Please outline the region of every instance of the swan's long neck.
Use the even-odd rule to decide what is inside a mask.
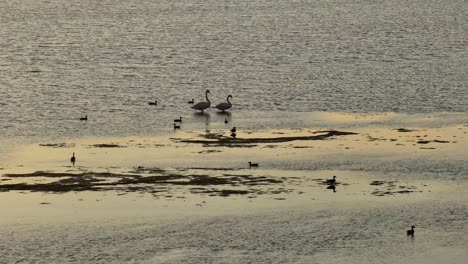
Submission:
[[[209,103],[211,103],[209,99],[208,98],[208,93],[210,92],[206,91],[206,101]]]
[[[232,96],[228,96],[227,98],[227,102],[230,106],[231,105],[231,101],[230,103],[229,98]]]

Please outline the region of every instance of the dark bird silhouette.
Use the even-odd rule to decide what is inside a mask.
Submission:
[[[228,124],[228,120],[229,119],[225,118],[224,123],[227,124]]]
[[[333,176],[333,179],[330,179],[326,180],[326,183],[329,184],[335,184],[336,182],[336,176]]]
[[[85,117],[81,117],[80,120],[85,121],[89,120],[88,119],[87,114]]]
[[[236,131],[236,127],[234,127],[230,130],[232,133],[236,133],[237,129]]]
[[[74,151],[73,154],[71,158],[70,159],[71,163],[74,165],[76,160]]]
[[[182,127],[180,125],[176,125],[174,122],[173,126],[174,124],[174,130],[179,129]]]
[[[150,102],[147,104],[152,105],[157,105],[157,100],[153,101],[155,102]]]
[[[331,184],[326,188],[329,189],[333,190],[333,192],[336,192],[336,188],[335,184]]]
[[[251,161],[247,162],[249,163],[249,167],[259,167],[259,164],[257,163],[252,163]]]
[[[223,112],[225,112],[225,110],[230,109],[232,106],[231,101],[230,103],[229,98],[232,98],[232,95],[228,95],[227,100],[227,102],[221,103],[215,106],[215,108],[216,108],[222,111]]]
[[[194,99],[192,99],[188,101],[188,104],[194,104]]]
[[[174,122],[178,122],[181,123],[182,121],[182,117],[178,118],[180,119],[174,119]]]
[[[200,102],[192,106],[193,109],[201,111],[202,114],[203,112],[203,111],[211,106],[211,103],[208,97],[208,94],[211,92],[208,90],[207,89],[205,93],[206,101],[207,102]]]
[[[414,230],[415,226],[413,226],[415,225],[411,226],[411,230],[407,230],[407,235],[412,236],[414,236],[415,231]]]

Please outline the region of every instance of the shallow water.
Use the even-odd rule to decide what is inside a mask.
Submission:
[[[1,263],[20,261],[39,263],[60,263],[64,262],[79,263],[182,263],[345,263],[438,263],[442,261],[450,263],[465,263],[468,257],[465,247],[467,241],[466,237],[467,213],[466,200],[439,201],[402,203],[396,202],[361,202],[357,205],[343,203],[324,209],[316,208],[314,200],[298,209],[293,206],[289,209],[284,205],[279,205],[271,211],[243,212],[229,215],[230,208],[218,209],[217,216],[194,214],[187,211],[169,219],[161,218],[156,211],[153,217],[128,218],[124,217],[95,221],[83,220],[60,223],[48,223],[39,219],[34,220],[34,224],[28,223],[0,226],[0,237],[2,258]],[[405,229],[414,222],[418,222],[414,239],[406,237]]]
[[[61,158],[70,152],[70,147],[63,143],[62,147],[31,145],[15,155],[12,162],[24,162],[24,167],[5,167],[3,172],[22,170],[28,173],[44,169],[43,177],[3,175],[0,179],[6,183],[26,182],[30,185],[60,180],[60,171],[88,173],[87,177],[103,178],[107,181],[121,177],[116,173],[110,176],[93,174],[98,171],[128,173],[143,164],[138,174],[153,176],[163,170],[145,166],[160,166],[169,170],[161,174],[174,176],[207,175],[214,177],[248,175],[283,179],[272,184],[232,181],[222,184],[211,182],[202,185],[157,183],[152,188],[164,187],[166,191],[154,193],[151,188],[139,189],[137,185],[108,191],[74,190],[57,194],[12,192],[0,193],[0,242],[4,245],[0,251],[6,263],[17,261],[41,263],[59,262],[96,263],[314,263],[418,263],[465,263],[468,256],[465,249],[468,211],[467,204],[465,139],[459,136],[457,143],[427,143],[435,149],[421,150],[419,144],[409,145],[402,149],[396,144],[426,134],[428,139],[465,135],[466,126],[445,127],[435,123],[411,132],[402,132],[373,124],[368,127],[371,136],[382,139],[377,144],[365,134],[364,120],[381,121],[381,117],[358,115],[362,126],[348,125],[362,133],[311,141],[277,143],[275,148],[236,148],[217,147],[220,152],[200,155],[199,150],[210,148],[194,144],[178,143],[163,137],[148,138],[100,138],[73,140],[73,149],[81,153],[75,168]],[[276,137],[313,133],[296,130],[278,130],[273,133],[253,132],[247,138],[269,135]],[[255,190],[246,195],[217,196],[213,190],[236,189]],[[337,193],[327,189],[323,180],[338,174]],[[261,161],[261,168],[246,169],[246,157],[255,157]],[[406,237],[405,230],[414,223],[417,227],[415,239]],[[175,137],[192,138],[205,131],[176,133]],[[111,143],[123,148],[100,148],[94,143]],[[397,137],[401,134],[409,139],[383,140],[380,136]],[[332,114],[338,121],[343,114]],[[312,146],[313,150],[294,146]],[[194,193],[194,187],[205,190]],[[351,146],[347,151],[342,146]]]
[[[0,172],[12,168],[3,163],[13,157],[16,169],[32,170],[31,157],[36,152],[15,152],[26,144],[72,142],[84,138],[172,135],[172,120],[183,115],[182,131],[224,130],[237,125],[240,134],[247,130],[257,134],[264,130],[309,128],[342,130],[415,128],[423,130],[468,125],[468,105],[466,41],[466,3],[456,0],[324,1],[230,1],[164,0],[110,1],[14,0],[0,4]],[[466,188],[455,188],[453,192],[429,195],[432,185],[422,189],[425,199],[417,199],[419,194],[394,197],[378,197],[362,201],[353,195],[341,200],[313,199],[315,193],[305,195],[307,202],[292,199],[271,201],[266,205],[233,197],[215,199],[202,207],[194,204],[206,198],[199,196],[177,207],[170,198],[158,200],[132,196],[96,193],[56,195],[41,193],[1,193],[0,263],[377,263],[466,263],[467,225]],[[314,149],[301,158],[261,160],[262,167],[281,173],[331,174],[339,171],[342,181],[346,170],[380,180],[386,178],[423,182],[429,179],[442,184],[465,184],[467,177],[467,152],[461,147],[437,146],[437,150],[421,150],[418,146],[391,153],[367,144],[359,155],[340,148]],[[205,89],[210,89],[213,105],[222,102],[231,93],[234,106],[230,114],[218,114],[211,108],[206,115],[194,114],[187,100],[202,101]],[[65,153],[50,152],[32,159],[46,169],[64,168],[63,155],[68,160],[70,148]],[[237,155],[231,159],[197,158],[198,166],[234,167],[246,163]],[[138,166],[136,154],[132,163],[108,154],[104,167],[84,165],[87,171],[106,170],[112,166]],[[185,155],[180,158],[161,162],[164,166],[184,167]],[[418,227],[413,241],[405,236],[405,231],[412,223]],[[94,156],[86,156],[81,152],[78,161],[92,161]],[[145,160],[141,152],[143,162],[155,167],[160,160]],[[85,114],[90,118],[86,123],[77,120]],[[156,98],[159,102],[157,107],[147,105]],[[227,116],[229,125],[222,124]]]

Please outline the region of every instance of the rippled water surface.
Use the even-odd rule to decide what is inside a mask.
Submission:
[[[13,1],[1,3],[0,14],[0,112],[0,134],[7,137],[67,137],[77,135],[119,135],[156,133],[171,126],[172,117],[191,114],[187,99],[204,100],[204,90],[211,89],[213,103],[223,102],[228,94],[233,94],[234,112],[273,111],[311,112],[317,111],[427,113],[432,112],[468,112],[466,41],[466,4],[462,1],[403,1],[399,0],[381,1],[321,1],[199,1],[195,0],[171,1],[158,0],[116,1],[65,1],[61,0],[39,1]],[[87,114],[91,121],[85,133],[75,120]],[[150,109],[146,102],[159,99],[159,107]]]
[[[0,227],[0,236],[2,259],[0,263],[11,263],[16,260],[34,263],[189,263],[386,263],[458,263],[465,263],[468,256],[464,246],[467,242],[464,229],[467,224],[467,211],[466,204],[458,203],[431,202],[399,206],[382,207],[363,203],[364,208],[317,210],[312,206],[308,206],[302,210],[284,210],[277,212],[210,217],[190,216],[169,221],[156,218],[127,221],[120,219],[102,223],[102,227],[93,222],[78,222],[71,224],[37,224],[32,228],[26,224],[16,226],[21,232],[8,231],[9,226]],[[414,239],[406,237],[403,227],[407,225],[409,218],[419,223]]]
[[[252,130],[307,127],[352,130],[363,124],[390,128],[411,127],[466,125],[468,109],[467,3],[459,0],[298,0],[202,0],[80,0],[13,0],[0,2],[0,163],[17,145],[50,141],[56,143],[69,138],[143,136],[172,133],[173,119],[184,116],[183,130],[223,129],[232,125]],[[361,203],[356,196],[349,197],[356,209],[330,202],[324,210],[315,208],[316,200],[309,198],[304,206],[287,207],[289,200],[281,201],[281,210],[265,212],[253,206],[248,213],[225,214],[238,198],[220,198],[219,212],[213,216],[204,215],[200,205],[180,210],[180,215],[165,220],[169,205],[162,213],[155,208],[167,200],[152,201],[143,209],[133,207],[141,198],[124,198],[114,205],[106,192],[94,202],[94,193],[70,199],[64,194],[50,204],[42,203],[53,195],[3,193],[2,214],[10,217],[0,227],[0,263],[413,263],[466,263],[467,225],[466,189],[459,187],[452,197],[442,192],[421,201],[399,199],[399,204],[387,197]],[[433,179],[444,183],[465,184],[467,163],[462,157],[413,158],[355,157],[350,163],[334,153],[317,162],[305,161],[303,167],[288,161],[261,163],[274,169],[334,170],[345,169],[368,173],[377,179],[388,172],[414,180]],[[223,102],[230,93],[234,106],[229,114],[220,114],[210,108],[207,115],[194,114],[187,100],[203,101],[206,88],[211,91],[212,104]],[[322,112],[361,113],[388,117],[353,123],[321,119]],[[82,221],[83,215],[105,214],[112,209],[125,215],[115,219],[109,216]],[[412,223],[417,223],[417,236],[411,241],[403,233]],[[17,219],[16,209],[31,219]],[[11,204],[25,205],[27,199],[32,200],[28,206],[14,208]],[[150,106],[147,102],[158,100],[158,106]],[[89,121],[81,122],[78,118],[86,115]],[[152,217],[139,218],[151,210]],[[24,160],[18,159],[16,164],[22,168]],[[60,206],[67,208],[70,213],[62,213]],[[78,206],[84,200],[92,206]],[[226,127],[222,122],[226,117],[230,123]],[[101,200],[107,201],[107,205],[101,207]]]

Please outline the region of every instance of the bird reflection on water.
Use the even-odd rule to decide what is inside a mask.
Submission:
[[[205,130],[210,130],[210,126],[211,116],[209,113],[201,112],[197,112],[193,114],[193,115],[196,121],[200,123],[204,122],[205,124]]]
[[[331,184],[325,189],[329,189],[333,190],[334,193],[337,191],[336,188],[335,184]]]

